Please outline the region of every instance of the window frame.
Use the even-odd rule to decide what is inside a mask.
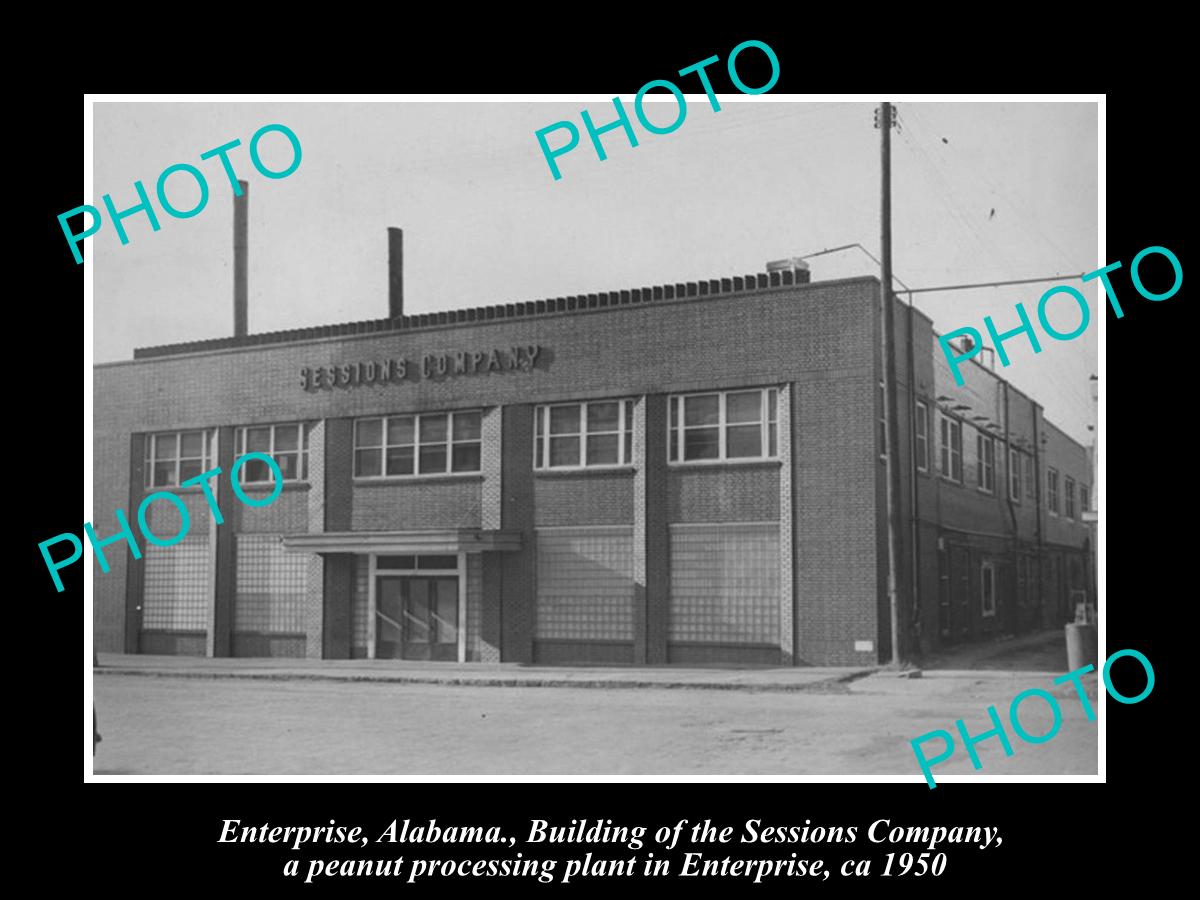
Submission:
[[[997,600],[996,593],[996,586],[995,567],[993,562],[985,559],[981,562],[980,575],[980,603],[981,617],[986,618],[995,617]],[[989,593],[986,588],[990,585],[991,608],[989,610],[985,602]]]
[[[152,432],[144,434],[143,461],[143,489],[148,490],[160,488],[183,488],[181,473],[183,460],[200,460],[201,466],[199,474],[209,471],[214,467],[217,453],[217,428],[194,428],[159,432]],[[157,456],[158,438],[171,436],[175,439],[174,457],[170,461],[174,463],[173,481],[158,484],[155,478],[158,462],[169,462]],[[197,433],[202,434],[202,448],[200,457],[182,455],[183,436]],[[189,480],[195,476],[189,476]]]
[[[939,476],[949,481],[960,485],[964,483],[963,461],[963,422],[959,419],[944,412],[940,413],[942,425],[939,429]],[[953,436],[957,433],[957,444],[952,440],[946,441],[947,435]],[[957,477],[955,473],[955,462],[957,462]]]
[[[309,445],[308,440],[311,427],[309,423],[301,421],[236,426],[234,436],[235,458],[240,458],[248,452],[246,448],[249,429],[270,428],[269,450],[265,453],[274,459],[277,453],[289,454],[298,453],[297,476],[293,478],[282,478],[283,483],[308,483]],[[298,444],[296,450],[276,451],[276,428],[298,427]],[[275,481],[273,474],[268,479],[251,481],[246,477],[250,467],[244,463],[240,468],[238,477],[241,485],[252,487],[273,485]]]
[[[1079,488],[1079,507],[1081,515],[1089,511],[1090,492],[1089,485],[1080,483]]]
[[[780,388],[776,385],[762,387],[748,387],[670,395],[668,399],[667,432],[667,461],[669,466],[731,465],[750,464],[779,460],[779,409]],[[718,456],[710,459],[685,459],[686,435],[689,430],[698,430],[716,428],[718,432]],[[753,425],[759,425],[760,441],[760,455],[728,457],[728,429]],[[751,393],[756,391],[760,393],[759,418],[757,422],[729,422],[727,411],[729,395]],[[686,400],[712,396],[718,397],[718,419],[716,424],[687,426],[685,418]]]
[[[534,471],[541,472],[596,470],[627,468],[633,465],[632,433],[636,399],[627,397],[540,404],[534,410]],[[589,432],[587,414],[589,405],[616,403],[618,407],[618,426],[616,431],[603,431]],[[617,435],[618,462],[588,463],[588,436]],[[579,462],[567,465],[550,465],[551,438],[576,436],[579,440]],[[550,431],[551,410],[565,408],[579,408],[579,431],[554,435]]]
[[[1024,453],[1024,470],[1026,499],[1036,500],[1036,484],[1034,460],[1033,454],[1029,453]]]
[[[1059,471],[1053,467],[1047,467],[1047,507],[1050,514],[1057,517],[1059,514]]]
[[[977,489],[981,492],[995,495],[995,437],[981,430],[977,430],[977,454],[976,458],[977,480]],[[984,453],[985,447],[991,453]]]
[[[1022,455],[1018,449],[1010,446],[1007,453],[1008,463],[1007,481],[1009,500],[1015,503],[1021,503],[1022,486],[1021,482],[1022,476],[1021,468],[1022,464]]]
[[[1072,520],[1076,519],[1075,508],[1075,491],[1076,483],[1073,477],[1066,475],[1064,477],[1064,516]]]
[[[928,404],[918,399],[915,403],[915,420],[916,428],[915,432],[917,453],[917,472],[928,473],[930,461],[929,456],[929,413]]]
[[[482,471],[482,431],[484,410],[480,408],[443,411],[429,411],[418,413],[397,413],[379,416],[366,416],[355,418],[352,424],[352,479],[357,481],[413,480],[417,479],[479,475]],[[387,450],[411,446],[413,453],[413,472],[389,474],[387,470]],[[421,420],[434,418],[446,416],[446,436],[444,441],[426,442],[421,441]],[[421,471],[421,448],[438,446],[445,448],[446,469],[438,471]],[[479,467],[472,469],[454,469],[454,449],[463,445],[479,445]],[[412,419],[412,443],[388,444],[388,428],[390,420]],[[474,413],[480,417],[479,437],[463,439],[457,436],[457,418]],[[376,475],[365,475],[359,473],[359,453],[364,450],[379,451],[380,473]],[[380,425],[380,444],[365,446],[359,444],[359,425],[371,421],[378,421]]]

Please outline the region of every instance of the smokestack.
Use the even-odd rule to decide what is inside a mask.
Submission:
[[[402,229],[394,227],[388,227],[388,258],[389,318],[396,319],[403,316],[403,262]]]
[[[233,240],[234,258],[234,337],[240,337],[248,335],[248,182],[239,180],[240,194],[234,197],[234,236]]]

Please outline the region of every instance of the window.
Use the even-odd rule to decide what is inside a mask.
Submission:
[[[1079,489],[1080,499],[1079,503],[1081,513],[1087,512],[1089,509],[1089,491],[1088,487],[1084,485],[1080,485]]]
[[[994,568],[991,562],[986,561],[981,564],[981,615],[985,617],[994,616],[996,611],[995,600],[995,577]]]
[[[238,458],[250,452],[259,452],[274,458],[280,469],[284,481],[306,481],[308,476],[308,427],[300,423],[241,427],[237,429],[235,444]],[[239,478],[242,484],[273,483],[273,475],[267,463],[259,459],[251,459],[241,466]]]
[[[1065,515],[1069,518],[1075,519],[1075,480],[1069,476],[1065,478]]]
[[[695,462],[746,459],[777,458],[777,414],[778,392],[777,388],[767,388],[671,397],[668,459],[673,462]]]
[[[1048,508],[1051,514],[1057,515],[1059,511],[1058,484],[1059,472],[1053,468],[1048,468],[1047,473],[1047,500]]]
[[[915,406],[916,414],[915,418],[916,426],[916,459],[918,471],[927,472],[929,468],[928,434],[929,430],[928,423],[928,408],[925,403],[918,401]]]
[[[145,451],[144,486],[148,488],[179,486],[213,467],[215,456],[215,430],[201,430],[152,434],[146,436]]]
[[[960,421],[943,415],[941,419],[941,432],[940,459],[942,476],[957,482],[962,482],[962,426]]]
[[[995,444],[993,436],[977,433],[977,481],[979,489],[990,493],[994,493],[995,461]]]
[[[481,413],[477,411],[407,415],[356,420],[354,437],[354,475],[358,478],[396,477],[480,471],[481,450]]]
[[[885,384],[881,381],[879,385],[879,455],[881,459],[886,459],[888,451],[887,418],[887,405]]]
[[[633,400],[611,400],[569,404],[540,406],[535,411],[535,469],[628,465],[632,463],[632,436]]]
[[[1009,495],[1010,500],[1019,502],[1021,497],[1021,456],[1016,449],[1010,448],[1008,454],[1008,473],[1007,471]]]
[[[1036,489],[1033,471],[1033,465],[1034,461],[1032,455],[1024,455],[1024,473],[1026,489],[1026,496],[1030,499],[1035,499],[1035,493]]]

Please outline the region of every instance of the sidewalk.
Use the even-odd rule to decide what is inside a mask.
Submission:
[[[299,680],[506,687],[643,688],[842,693],[849,682],[871,675],[876,669],[822,667],[734,668],[529,666],[517,664],[456,663],[379,660],[243,659],[134,655],[100,653],[97,676],[122,675],[200,679],[242,679],[280,681]]]

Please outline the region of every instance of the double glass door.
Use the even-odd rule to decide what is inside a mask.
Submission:
[[[376,588],[376,658],[457,661],[458,622],[458,578],[450,576],[378,576]]]

